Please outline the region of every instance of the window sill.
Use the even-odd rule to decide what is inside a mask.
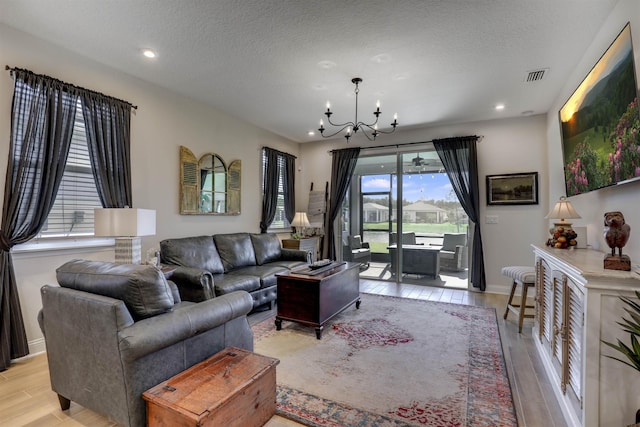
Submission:
[[[59,238],[35,239],[26,243],[14,246],[11,250],[12,254],[33,254],[45,252],[57,252],[62,251],[81,252],[93,249],[107,248],[111,248],[115,246],[115,240],[112,238],[101,238],[90,236],[92,237]]]

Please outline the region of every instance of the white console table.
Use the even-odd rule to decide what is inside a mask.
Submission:
[[[634,291],[640,290],[640,274],[637,266],[630,272],[607,270],[603,268],[604,253],[588,249],[557,249],[533,245],[536,264],[536,303],[533,333],[534,341],[568,425],[589,427],[610,426],[626,426],[635,423],[635,413],[640,407],[640,372],[603,355],[610,355],[624,359],[623,355],[601,343],[602,339],[614,343],[618,338],[630,345],[629,334],[624,332],[617,323],[625,313],[619,297],[623,295],[635,298]]]

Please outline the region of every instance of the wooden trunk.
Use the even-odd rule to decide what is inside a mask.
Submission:
[[[281,329],[282,320],[292,321],[315,327],[317,339],[321,339],[324,324],[354,303],[358,309],[360,305],[359,282],[359,263],[338,262],[333,264],[314,273],[307,268],[305,274],[301,273],[302,270],[296,270],[286,274],[277,274],[277,307],[276,326],[277,330]]]
[[[143,397],[147,403],[147,426],[152,427],[211,427],[215,426],[244,427],[262,426],[274,415],[276,399],[276,365],[280,362],[276,359],[263,356],[237,348],[230,347],[143,393]]]

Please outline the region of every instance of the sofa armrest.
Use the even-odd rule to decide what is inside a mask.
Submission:
[[[222,325],[236,318],[247,315],[253,307],[253,300],[249,293],[242,291],[237,291],[195,304],[183,306],[171,312],[159,315],[139,321],[119,332],[119,346],[123,360],[132,361],[189,338]]]
[[[303,261],[308,262],[308,251],[295,249],[281,248],[281,260],[296,261]]]
[[[368,249],[370,249],[370,243],[368,242],[362,242],[361,248]]]
[[[178,287],[181,299],[187,301],[199,302],[214,298],[214,283],[213,276],[209,271],[201,269],[180,266],[171,274],[171,279]]]

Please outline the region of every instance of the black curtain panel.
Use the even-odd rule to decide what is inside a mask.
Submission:
[[[88,148],[97,190],[103,206],[107,208],[115,208],[132,207],[132,194],[130,148],[130,130],[131,104],[97,93],[89,91],[83,91],[81,95]]]
[[[323,242],[323,254],[325,258],[335,260],[337,251],[333,224],[341,211],[342,204],[348,190],[356,165],[360,150],[358,147],[332,151],[332,158],[331,185],[327,220],[325,227],[327,238]]]
[[[32,73],[26,70],[14,69],[12,73],[15,79],[11,123],[11,139],[4,194],[0,240],[0,371],[8,368],[11,360],[29,354],[10,249],[17,244],[24,243],[36,236],[45,222],[54,202],[63,175],[72,137],[78,96],[76,88],[54,79]]]
[[[263,190],[262,213],[260,227],[262,233],[266,233],[270,225],[273,221],[277,210],[277,198],[278,194],[280,177],[282,177],[282,188],[284,200],[284,210],[287,220],[291,222],[295,214],[295,156],[267,147],[263,147]]]
[[[263,173],[263,187],[262,208],[262,212],[260,225],[261,233],[266,233],[268,228],[275,216],[277,204],[278,182],[279,177],[278,170],[278,151],[264,146],[263,151],[264,158]]]
[[[284,196],[284,205],[285,215],[289,223],[292,223],[295,213],[295,161],[296,157],[288,154],[283,154],[284,162],[283,184]]]
[[[482,291],[486,290],[486,282],[482,242],[479,218],[480,209],[479,200],[479,186],[477,160],[477,146],[478,136],[468,136],[433,140],[434,146],[442,162],[459,201],[469,218],[475,224],[474,229],[472,253],[472,261],[470,271],[470,278],[472,285]]]

